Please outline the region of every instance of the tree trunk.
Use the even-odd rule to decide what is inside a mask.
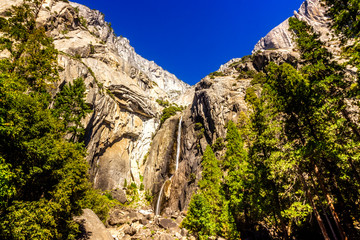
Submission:
[[[328,192],[325,186],[322,178],[318,168],[316,164],[314,164],[315,173],[320,185],[320,186],[326,197],[328,204],[330,210],[337,227],[340,234],[340,236],[342,240],[346,240],[348,239],[345,232],[340,223],[340,220],[334,206],[334,202],[332,198]]]
[[[310,203],[312,207],[317,221],[321,230],[323,236],[325,240],[330,240],[329,236],[328,235],[324,224],[319,213],[315,204],[313,200],[313,198],[309,190],[305,179],[302,173],[299,173],[300,177],[304,187],[305,192]]]

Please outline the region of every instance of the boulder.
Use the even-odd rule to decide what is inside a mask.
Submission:
[[[175,221],[179,226],[182,222],[183,220],[183,218],[181,216],[178,216]]]
[[[140,223],[143,225],[147,225],[149,222],[149,220],[145,218],[141,218],[143,219],[140,219]]]
[[[112,197],[120,202],[120,203],[125,204],[127,202],[127,198],[126,195],[123,190],[120,189],[116,189],[112,191],[111,192]]]
[[[160,240],[174,240],[174,239],[171,235],[167,234],[164,234],[160,235],[161,236],[157,239]]]
[[[98,217],[92,210],[88,209],[84,209],[82,215],[74,218],[76,219],[73,219],[80,224],[81,234],[78,239],[79,240],[113,240],[113,239],[112,235],[108,232],[104,225]]]
[[[139,221],[143,218],[142,214],[140,214],[136,212],[132,212],[128,214],[127,217],[131,222],[135,222]]]
[[[183,228],[181,230],[181,235],[185,237],[186,236],[190,233],[189,232],[187,229]]]
[[[128,226],[124,231],[124,233],[128,235],[133,236],[137,233],[137,231],[134,227],[130,226]]]
[[[165,229],[171,229],[176,228],[179,226],[176,223],[169,219],[163,218],[161,219],[159,219],[159,226]]]
[[[116,210],[112,210],[109,215],[108,224],[112,226],[118,225],[122,225],[126,223],[130,223],[129,219],[126,217],[125,213],[119,210],[120,209],[114,209]]]

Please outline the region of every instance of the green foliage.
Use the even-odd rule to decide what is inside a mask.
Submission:
[[[154,196],[151,194],[151,191],[147,190],[145,192],[145,200],[150,204],[152,201]]]
[[[137,189],[137,186],[135,182],[131,182],[130,187],[129,185],[129,189],[135,189],[133,190]]]
[[[202,178],[199,183],[200,191],[198,194],[193,195],[190,203],[188,212],[187,216],[182,223],[182,226],[186,228],[192,232],[192,233],[197,234],[200,239],[206,239],[210,236],[214,235],[216,227],[213,204],[217,205],[218,203],[219,192],[221,177],[221,171],[218,165],[218,163],[210,146],[208,146],[205,151],[203,157],[202,164],[203,170],[202,174]]]
[[[257,72],[253,70],[249,70],[247,71],[240,71],[238,76],[237,79],[245,79],[254,78],[256,76]]]
[[[258,84],[263,85],[261,84],[265,83],[266,79],[266,74],[262,72],[260,72],[256,73],[253,77],[253,80],[251,81],[251,85],[255,85]]]
[[[212,220],[211,207],[206,198],[201,194],[195,194],[192,198],[189,205],[189,209],[188,213],[186,217],[182,222],[181,226],[188,229],[191,233],[197,235],[199,239],[203,240],[207,240],[211,236],[215,235],[215,231],[216,227],[213,218]]]
[[[290,207],[282,212],[282,217],[286,218],[287,219],[293,219],[295,223],[295,224],[300,225],[305,221],[307,217],[311,214],[312,210],[311,206],[307,204],[304,204],[300,202],[294,202]]]
[[[78,17],[80,18],[80,23],[83,27],[87,29],[88,25],[87,20],[82,16]]]
[[[111,193],[109,192],[105,192],[104,195],[106,197],[110,200],[113,200],[113,197]]]
[[[250,103],[251,105],[258,106],[260,104],[259,99],[256,94],[256,91],[254,87],[250,87],[246,89],[246,93],[245,98],[246,102]]]
[[[197,134],[197,139],[200,139],[204,137],[205,129],[203,128],[201,128]]]
[[[202,165],[202,177],[200,181],[199,182],[199,187],[201,191],[201,192],[207,199],[209,203],[213,206],[217,204],[219,198],[220,186],[222,175],[221,169],[220,169],[218,161],[215,157],[213,151],[209,145],[208,145],[204,153],[201,165]]]
[[[196,180],[196,174],[192,172],[191,174],[190,172],[189,179],[189,181],[188,179],[189,183],[194,183]]]
[[[95,54],[96,53],[94,45],[90,44],[90,54]]]
[[[360,4],[359,0],[339,1],[341,0],[325,0],[326,4],[328,5],[328,9],[327,13],[332,19],[331,25],[337,35],[342,41],[342,43],[346,46],[343,53],[344,57],[348,59],[350,64],[356,66],[359,73],[360,65],[360,56],[359,52],[360,46],[359,40],[360,34],[360,21],[359,16]],[[358,91],[360,90],[356,89],[356,95],[359,95]]]
[[[182,224],[183,227],[187,228],[191,232],[197,235],[199,239],[207,239],[211,236],[220,235],[226,237],[229,239],[238,239],[238,235],[236,231],[232,215],[229,211],[228,207],[228,201],[226,201],[224,197],[223,186],[222,171],[211,147],[207,146],[204,153],[202,161],[202,176],[199,182],[199,192],[192,197],[189,207],[188,213]],[[194,173],[194,182],[196,177]],[[192,180],[191,175],[189,180]]]
[[[319,39],[318,41],[319,35],[313,32],[312,27],[304,22],[293,17],[289,19],[289,26],[290,24],[289,30],[293,31],[297,45],[297,47],[301,55],[301,58],[305,60],[311,64],[317,64],[313,67],[319,67],[318,64],[323,64],[322,59],[327,59],[331,57],[331,53],[326,50],[326,48],[322,47],[322,43]]]
[[[222,72],[218,71],[214,72],[213,72],[209,74],[209,76],[212,80],[213,79],[216,77],[221,77],[226,75]]]
[[[338,34],[341,33],[345,37],[350,38],[359,37],[360,29],[360,20],[358,16],[360,8],[360,0],[347,0],[349,1],[341,0],[327,0],[325,1],[329,8],[328,12],[333,20],[332,25]]]
[[[226,137],[227,145],[227,150],[225,156],[224,165],[226,168],[235,167],[238,165],[241,160],[245,160],[246,158],[246,153],[244,152],[243,141],[241,137],[240,133],[236,126],[234,122],[230,121],[229,121],[227,125],[227,133]]]
[[[241,63],[242,62],[252,61],[253,60],[253,56],[251,55],[245,55],[247,56],[243,56],[241,59]]]
[[[128,184],[126,191],[126,194],[131,198],[129,202],[131,203],[136,202],[139,198],[138,188],[135,182],[131,182],[129,186]]]
[[[83,139],[84,134],[85,130],[81,123],[81,119],[83,119],[87,114],[91,112],[90,107],[86,104],[85,99],[85,93],[86,88],[84,82],[82,78],[78,78],[73,81],[73,84],[64,85],[60,92],[56,95],[54,106],[55,108],[54,112],[56,116],[63,119],[65,131],[71,135],[71,141],[77,141]]]
[[[224,141],[223,138],[217,138],[215,142],[212,146],[213,151],[215,152],[223,150],[225,147]]]
[[[160,106],[165,107],[169,107],[170,105],[169,101],[165,100],[157,99],[156,101]]]
[[[344,70],[339,64],[332,60],[332,56],[309,25],[292,17],[289,21],[290,29],[294,34],[298,49],[301,55],[302,66],[299,70],[286,63],[279,65],[272,63],[266,69],[266,80],[263,86],[262,96],[258,101],[253,93],[246,98],[254,110],[252,117],[253,141],[250,151],[249,160],[256,169],[254,189],[254,199],[261,204],[251,207],[255,218],[274,215],[274,219],[267,217],[270,224],[277,224],[281,226],[278,231],[285,238],[297,235],[304,231],[318,231],[308,222],[308,215],[313,214],[320,218],[320,208],[329,217],[347,205],[349,215],[341,220],[350,224],[354,224],[350,218],[356,219],[360,210],[356,207],[350,207],[359,194],[359,180],[355,183],[344,179],[357,179],[358,172],[343,167],[352,165],[351,160],[357,158],[342,143],[346,142],[353,147],[359,141],[358,128],[354,126],[343,109],[349,83],[344,76]],[[356,229],[348,228],[346,235],[358,236]],[[322,221],[318,220],[318,224],[322,229],[322,234],[326,236],[326,227]],[[345,234],[339,222],[336,230],[338,234]],[[345,198],[340,198],[341,192],[353,195]],[[329,210],[323,210],[322,202],[326,202]],[[337,187],[325,187],[332,186],[335,182]],[[272,202],[276,205],[271,210]],[[284,189],[292,189],[290,193]]]
[[[25,0],[23,4],[11,9],[8,20],[2,18],[0,30],[3,35],[0,41],[0,48],[9,50],[11,54],[10,58],[0,60],[0,190],[0,239],[75,239],[79,226],[73,222],[73,216],[80,214],[83,206],[81,202],[90,188],[87,177],[88,166],[85,160],[85,150],[82,144],[65,141],[65,121],[59,118],[51,108],[54,100],[48,90],[54,89],[54,82],[58,80],[57,52],[54,47],[51,38],[47,37],[43,28],[36,26],[35,19],[36,10],[40,7],[41,2]],[[59,103],[58,108],[64,107]]]
[[[74,10],[76,14],[79,14],[79,10],[80,11],[78,7],[75,7]]]
[[[11,171],[11,165],[6,163],[4,159],[0,157],[0,209],[3,209],[7,207],[7,204],[10,199],[16,194],[16,189],[13,183],[15,180],[16,174]]]
[[[111,207],[115,206],[115,202],[112,197],[113,196],[109,193],[103,194],[98,190],[92,189],[89,185],[89,187],[85,193],[85,195],[79,202],[81,209],[85,209],[87,208],[93,210],[95,214],[99,217],[102,222],[105,223],[109,216],[109,211]]]
[[[203,124],[199,122],[198,122],[196,123],[195,124],[195,130],[197,131],[203,129]]]
[[[168,118],[170,118],[172,116],[176,115],[177,112],[181,112],[182,110],[182,108],[177,106],[178,105],[170,105],[170,106],[163,109],[163,111],[161,119],[160,120],[162,125]]]
[[[224,177],[218,176],[219,181],[208,176],[216,176],[216,171],[203,170],[202,178],[199,182],[199,191],[194,197],[185,225],[199,236],[209,236],[215,234],[229,239],[250,238],[256,234],[272,239],[306,239],[309,235],[318,237],[331,235],[330,228],[343,239],[358,239],[360,234],[357,228],[360,211],[357,203],[360,196],[359,152],[360,130],[356,120],[349,115],[347,103],[351,98],[355,107],[359,91],[358,83],[350,76],[345,74],[344,67],[339,65],[310,26],[292,17],[289,22],[300,56],[301,67],[297,68],[287,63],[279,65],[271,63],[266,67],[265,72],[256,74],[252,83],[253,87],[248,88],[245,96],[249,109],[249,119],[239,120],[238,128],[232,121],[227,124],[226,152],[220,167]],[[206,150],[203,162],[212,158]],[[206,223],[198,221],[201,214],[206,218]],[[359,116],[359,111],[355,110],[352,116]],[[352,57],[356,56],[356,51],[352,50]],[[210,206],[203,203],[205,198]]]

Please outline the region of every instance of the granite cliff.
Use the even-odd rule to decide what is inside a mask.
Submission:
[[[37,15],[37,24],[44,27],[49,35],[54,39],[54,45],[59,51],[58,62],[61,68],[60,75],[61,82],[56,83],[59,87],[79,77],[84,78],[87,89],[87,102],[94,111],[83,120],[86,127],[86,144],[88,151],[87,159],[91,167],[90,171],[95,187],[104,190],[109,190],[122,187],[126,178],[128,182],[134,181],[140,184],[139,176],[143,158],[149,150],[152,136],[158,128],[160,122],[159,118],[163,107],[156,103],[157,99],[175,101],[179,99],[179,95],[187,90],[189,86],[151,61],[146,60],[137,54],[127,38],[121,37],[116,37],[110,25],[105,22],[103,14],[79,4],[65,1],[45,0]],[[0,5],[0,14],[5,15],[7,9],[14,5],[21,4],[22,1],[13,0],[11,1],[2,1]],[[187,102],[180,100],[179,104],[187,105]]]
[[[244,99],[247,87],[251,86],[251,81],[256,73],[263,71],[270,62],[280,64],[286,62],[291,64],[295,67],[299,65],[299,54],[292,39],[292,34],[288,31],[289,25],[288,19],[272,30],[255,45],[252,55],[233,59],[220,67],[216,74],[210,74],[195,85],[195,94],[191,105],[183,113],[183,128],[180,163],[179,170],[174,177],[170,187],[171,197],[167,198],[162,208],[169,207],[173,210],[182,210],[187,208],[192,194],[196,191],[197,183],[201,176],[201,159],[207,145],[215,143],[217,139],[224,139],[226,135],[226,123],[230,120],[241,123],[241,116],[247,112],[248,108]],[[331,32],[329,25],[329,18],[326,14],[326,7],[318,0],[307,0],[301,5],[299,10],[294,12],[294,17],[305,21],[311,25],[332,52],[337,53],[339,48],[336,38],[330,40]],[[167,174],[163,172],[173,159],[168,154],[163,160],[161,171],[154,174],[156,181],[155,185],[148,184],[144,186],[151,189],[154,194],[158,194]],[[157,150],[151,149],[150,154]],[[169,146],[174,145],[170,141]],[[177,122],[172,120],[173,124]]]
[[[79,77],[84,78],[87,88],[87,102],[94,111],[83,120],[86,127],[86,144],[88,151],[87,159],[91,167],[90,172],[95,187],[104,190],[110,190],[123,187],[124,181],[140,183],[140,176],[144,176],[144,186],[156,196],[162,184],[172,170],[171,164],[174,160],[175,138],[179,115],[171,118],[160,127],[160,118],[163,107],[156,103],[156,99],[167,100],[187,107],[182,114],[184,118],[179,172],[175,175],[171,189],[171,197],[166,204],[177,210],[186,208],[201,173],[200,163],[202,154],[207,144],[212,144],[219,138],[224,138],[226,133],[224,126],[230,120],[237,121],[241,112],[246,112],[247,107],[244,100],[246,88],[250,85],[251,78],[247,76],[239,76],[245,71],[262,71],[270,61],[296,63],[297,55],[286,20],[270,32],[256,44],[251,57],[233,59],[220,67],[221,76],[207,76],[192,88],[153,62],[145,59],[135,52],[128,39],[116,36],[111,27],[104,19],[103,14],[98,11],[76,3],[56,0],[45,0],[38,12],[37,23],[44,26],[47,32],[54,40],[55,47],[60,51],[58,63],[61,67],[59,87]],[[329,34],[328,19],[325,14],[326,8],[318,1],[306,0],[294,14],[297,18],[307,21],[326,40]],[[0,13],[4,13],[11,5],[22,4],[20,0],[1,2]]]
[[[226,124],[230,120],[241,124],[242,118],[248,109],[245,99],[246,90],[251,84],[254,74],[262,71],[272,61],[279,64],[285,62],[297,67],[299,57],[290,33],[288,19],[271,31],[255,45],[252,55],[231,60],[220,67],[216,74],[211,74],[192,87],[183,82],[151,61],[145,59],[135,52],[128,39],[124,37],[117,37],[100,12],[79,4],[60,0],[45,0],[38,12],[37,23],[45,28],[48,35],[54,39],[55,46],[59,51],[58,62],[61,68],[57,91],[65,84],[81,76],[85,80],[87,96],[86,101],[93,110],[82,123],[86,126],[86,145],[88,153],[87,160],[90,165],[90,175],[95,187],[102,190],[123,189],[124,183],[135,182],[138,186],[143,182],[145,189],[157,199],[163,184],[170,176],[174,175],[166,188],[161,207],[164,212],[178,212],[186,209],[201,177],[201,159],[207,145],[220,141],[226,137]],[[326,9],[319,0],[306,0],[294,15],[298,19],[305,21],[315,29],[333,52],[338,52],[338,43],[336,39],[330,41],[331,33],[328,26],[329,20],[325,13]],[[183,111],[160,124],[160,120],[163,108],[156,100],[158,99],[175,103],[186,107]],[[175,172],[174,168],[177,145],[176,139],[180,115],[183,117],[181,132],[179,169]],[[6,10],[12,5],[21,4],[21,0],[0,1],[0,15],[5,15]],[[156,208],[156,201],[152,200],[152,209]],[[6,57],[6,52],[1,52],[0,57]],[[114,213],[110,220],[114,222]]]

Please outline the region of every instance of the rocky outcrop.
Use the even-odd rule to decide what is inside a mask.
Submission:
[[[81,235],[76,239],[81,240],[112,240],[114,239],[108,230],[106,229],[104,225],[98,217],[92,210],[88,209],[84,209],[82,215],[78,217],[74,218],[76,219],[74,220],[80,224]]]
[[[116,37],[110,25],[105,22],[103,14],[79,4],[60,0],[44,0],[38,12],[36,21],[39,26],[44,26],[47,34],[53,38],[55,47],[59,50],[60,80],[54,94],[64,85],[80,77],[85,80],[87,97],[86,101],[94,111],[84,119],[83,123],[86,128],[86,138],[85,142],[88,152],[87,159],[91,166],[90,172],[96,188],[104,190],[109,190],[123,187],[125,179],[129,182],[134,181],[139,185],[143,158],[149,150],[152,138],[159,126],[162,107],[155,103],[157,99],[177,101],[182,105],[189,103],[189,99],[178,100],[179,95],[187,90],[189,86],[154,63],[143,58],[135,52],[125,37]],[[13,0],[0,2],[0,14],[3,15],[14,4],[21,4],[22,1]],[[6,52],[1,52],[0,57],[7,57]]]
[[[167,92],[170,96],[172,101],[174,101],[185,91],[186,91],[189,86],[185,83],[177,79],[176,76],[164,70],[155,63],[153,61],[149,61],[145,59],[136,53],[133,48],[130,44],[129,40],[123,37],[118,37],[115,43],[117,50],[120,56],[128,62],[139,69],[149,77],[151,81],[155,82],[160,88]]]
[[[300,20],[305,21],[314,28],[315,31],[321,35],[321,40],[325,41],[329,39],[330,32],[328,26],[329,22],[329,18],[326,14],[326,7],[322,4],[321,0],[306,0],[301,6],[299,10],[294,12],[294,16]],[[272,30],[256,44],[252,53],[255,53],[262,50],[275,49],[293,49],[295,46],[291,32],[289,30],[289,23],[287,18],[286,20]]]
[[[86,138],[85,142],[88,152],[87,159],[91,166],[90,172],[96,188],[104,190],[109,190],[123,187],[125,179],[129,182],[134,181],[140,186],[141,167],[143,169],[143,158],[149,150],[152,138],[159,126],[162,107],[155,103],[157,99],[176,101],[180,105],[188,105],[191,101],[191,93],[186,94],[190,97],[179,99],[180,95],[189,89],[188,85],[154,63],[143,58],[130,46],[129,40],[123,37],[116,37],[110,25],[105,22],[103,14],[80,4],[57,0],[44,0],[37,14],[37,24],[43,26],[47,32],[54,40],[54,46],[59,50],[60,80],[54,94],[64,85],[80,77],[85,80],[87,97],[86,101],[94,111],[84,119],[83,123],[86,128]],[[0,2],[0,15],[4,15],[7,10],[13,5],[21,4],[22,1],[12,0]],[[7,58],[7,52],[0,52],[0,58]]]
[[[156,207],[156,201],[161,188],[165,181],[171,176],[175,173],[176,155],[176,151],[177,127],[179,123],[179,115],[172,117],[164,122],[160,129],[156,134],[153,139],[152,143],[151,148],[146,158],[144,158],[144,183],[145,189],[149,189],[155,197],[153,203],[154,210]]]
[[[155,62],[145,59],[135,52],[134,48],[130,45],[130,41],[126,38],[121,36],[117,37],[113,34],[113,31],[109,25],[104,20],[103,14],[95,10],[91,10],[87,7],[76,3],[71,3],[71,6],[79,10],[79,15],[83,17],[87,20],[87,24],[89,31],[94,33],[108,45],[116,51],[117,55],[130,65],[132,66],[132,74],[143,74],[144,79],[148,78],[147,80],[154,82],[158,87],[166,92],[170,98],[175,99],[189,87],[189,85],[179,80],[175,75],[170,73],[159,66]]]
[[[143,240],[152,239],[179,239],[183,240],[188,239],[194,239],[190,236],[189,232],[184,229],[180,229],[179,225],[185,217],[183,213],[177,212],[173,212],[165,217],[154,216],[151,210],[135,210],[117,209],[113,209],[110,213],[110,217],[108,221],[109,226],[108,228],[111,233],[115,239],[145,239]]]
[[[238,123],[241,112],[247,111],[247,107],[244,98],[246,89],[250,84],[250,80],[238,80],[230,76],[213,78],[207,77],[200,81],[195,87],[195,94],[192,105],[182,113],[183,117],[181,146],[179,168],[174,175],[169,183],[165,185],[161,208],[163,209],[168,207],[174,211],[186,209],[190,201],[192,194],[196,191],[197,183],[201,176],[201,162],[202,154],[208,144],[213,144],[217,138],[225,138],[226,132],[225,125],[230,119]],[[175,141],[176,134],[159,134],[166,129],[170,129],[168,133],[173,133],[176,129],[176,124],[174,118],[164,124],[173,125],[162,128],[155,137],[153,144],[164,144],[168,146],[169,152],[173,153],[175,148],[173,142],[168,143],[163,136],[169,135],[172,140],[169,141]],[[155,176],[154,181],[158,182],[152,190],[156,197],[162,185],[168,176],[173,174],[172,168],[165,167],[169,162],[164,161],[165,166],[158,170],[159,173],[148,174]],[[163,145],[153,145],[150,152],[152,161],[163,159],[164,154],[158,154],[161,150]],[[169,153],[170,157],[164,157],[168,161],[174,157]],[[157,165],[149,162],[149,167]],[[159,143],[161,138],[164,143]]]
[[[274,29],[255,46],[252,56],[234,59],[220,67],[221,77],[205,77],[195,87],[190,87],[154,63],[143,58],[135,52],[128,39],[121,37],[116,37],[111,27],[105,22],[104,17],[99,11],[92,10],[80,4],[57,0],[45,0],[42,5],[37,17],[37,23],[45,27],[46,31],[54,40],[54,45],[59,50],[60,80],[54,94],[64,85],[80,77],[85,80],[87,97],[86,101],[93,110],[83,121],[86,131],[85,142],[88,152],[87,159],[91,166],[90,173],[95,187],[105,191],[118,189],[119,193],[113,192],[122,203],[127,201],[122,190],[125,180],[129,183],[133,181],[139,186],[142,178],[146,190],[150,190],[156,200],[161,188],[164,183],[164,194],[162,198],[162,209],[182,210],[186,208],[201,176],[201,158],[206,146],[226,136],[226,123],[230,120],[240,123],[242,113],[248,110],[244,99],[246,90],[250,86],[251,78],[237,77],[243,72],[261,72],[269,62],[281,63],[286,62],[297,65],[298,54],[294,49],[294,44],[287,20]],[[298,19],[307,21],[325,39],[329,37],[328,20],[325,7],[321,5],[320,0],[306,0],[295,15]],[[175,173],[176,140],[180,114],[172,117],[160,125],[160,118],[163,108],[156,101],[157,99],[168,100],[188,107],[182,112],[183,119],[179,169]],[[4,15],[11,4],[21,4],[18,0],[0,2],[0,15]],[[131,234],[136,227],[130,224],[127,229]],[[0,58],[6,58],[7,52],[0,52]],[[114,218],[111,225],[120,224]],[[156,201],[152,202],[155,209]]]

